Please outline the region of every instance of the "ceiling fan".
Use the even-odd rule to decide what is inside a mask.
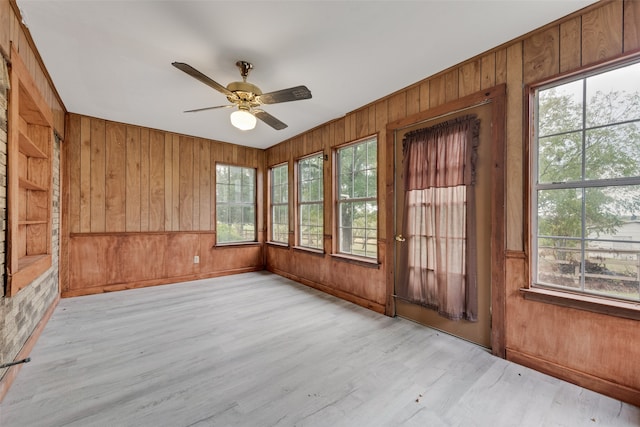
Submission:
[[[247,82],[248,75],[253,66],[250,62],[240,60],[235,63],[240,70],[243,81],[232,82],[225,87],[205,75],[189,65],[181,62],[173,62],[172,65],[191,76],[225,95],[232,104],[188,110],[184,112],[196,112],[221,108],[231,108],[237,106],[237,110],[232,113],[230,118],[233,125],[242,130],[249,130],[255,128],[257,118],[278,131],[288,127],[285,123],[258,107],[264,104],[271,104],[308,99],[312,97],[311,93],[307,87],[302,85],[267,93],[263,93],[257,86]]]

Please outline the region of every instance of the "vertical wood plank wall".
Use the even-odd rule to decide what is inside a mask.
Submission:
[[[215,247],[215,166],[217,162],[257,168],[257,175],[262,175],[264,152],[257,149],[181,135],[69,113],[67,122],[68,210],[70,235],[69,250],[69,281],[61,283],[63,297],[172,282],[263,269],[263,257],[261,244],[223,247]],[[263,241],[264,222],[258,217],[259,242]],[[194,264],[194,256],[199,256],[201,262]]]
[[[384,252],[386,242],[393,237],[394,230],[386,229],[387,217],[393,213],[393,159],[386,158],[385,144],[394,143],[386,140],[386,124],[436,107],[478,91],[503,83],[507,84],[506,141],[507,146],[505,205],[507,222],[506,251],[506,298],[505,317],[506,357],[534,368],[640,405],[640,365],[634,362],[640,359],[640,324],[636,321],[537,302],[524,300],[519,290],[528,284],[528,232],[526,134],[528,130],[525,114],[525,85],[625,55],[640,53],[640,0],[615,0],[601,2],[435,75],[301,135],[268,149],[266,155],[266,168],[289,161],[291,182],[294,178],[293,165],[297,158],[320,150],[329,155],[336,145],[377,133],[379,144],[379,193],[387,195],[379,200],[379,227],[380,269],[374,269],[345,263],[334,258],[270,245],[266,249],[267,269],[372,308],[382,310],[386,299],[393,288],[393,254]],[[331,202],[331,162],[325,167],[325,252],[331,252],[334,207]]]

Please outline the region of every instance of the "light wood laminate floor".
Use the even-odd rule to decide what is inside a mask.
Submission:
[[[164,286],[62,300],[31,355],[33,361],[25,365],[0,407],[1,427],[74,426],[480,426],[640,426],[640,409],[495,357],[482,348],[403,319],[386,317],[264,271]]]

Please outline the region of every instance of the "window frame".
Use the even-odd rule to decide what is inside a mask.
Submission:
[[[640,184],[640,177],[607,178],[589,179],[583,176],[578,180],[567,180],[562,183],[539,183],[538,170],[539,159],[538,128],[538,95],[539,91],[587,79],[591,77],[640,63],[640,55],[633,55],[598,64],[538,82],[527,85],[525,92],[528,100],[526,104],[528,121],[528,170],[524,170],[528,187],[527,208],[529,219],[528,227],[525,223],[528,237],[526,242],[529,262],[529,279],[522,291],[525,299],[633,319],[640,320],[640,301],[603,293],[586,291],[581,288],[577,290],[566,286],[543,283],[537,279],[538,272],[538,191],[549,189],[576,189],[584,192],[591,188],[609,188]],[[587,131],[595,126],[586,125],[584,116],[586,108],[584,101],[586,93],[583,85],[582,92],[583,101],[582,112],[583,116],[580,128],[573,131],[582,133],[582,139]],[[590,250],[584,245],[593,239],[583,232],[579,238],[581,254]],[[626,121],[603,124],[594,127],[611,127],[630,122]],[[583,229],[586,219],[583,207],[580,216]],[[586,163],[582,162],[583,174]],[[585,272],[582,267],[581,275]]]
[[[325,187],[324,182],[325,178],[324,167],[324,162],[326,159],[324,152],[320,151],[298,158],[295,162],[295,202],[296,206],[295,213],[295,248],[313,252],[324,253],[324,234],[325,230],[324,223],[325,218],[324,211],[324,193]],[[301,175],[301,162],[314,158],[319,158],[322,166],[321,171],[321,178],[319,181],[321,185],[320,196],[320,200],[310,201],[302,201],[301,190],[302,192]],[[303,206],[314,206],[320,206],[320,212],[322,213],[320,241],[319,247],[315,247],[302,244],[302,237],[301,210]]]
[[[375,252],[373,256],[356,254],[352,252],[344,252],[341,246],[343,225],[342,227],[341,206],[345,203],[356,201],[365,203],[370,202],[375,202],[376,213],[378,212],[379,204],[379,155],[378,134],[373,134],[335,147],[333,151],[334,180],[333,187],[333,213],[335,218],[333,227],[336,238],[334,240],[333,255],[341,257],[350,258],[370,263],[378,264],[379,254],[378,242],[379,238],[379,229],[380,219],[377,213],[376,218],[375,228],[369,228],[365,227],[365,234],[371,229],[375,230],[376,235],[374,244],[375,246]],[[375,183],[376,189],[374,197],[361,197],[349,199],[342,199],[340,190],[341,178],[341,174],[340,151],[348,148],[370,143],[375,142],[375,168],[376,176]]]
[[[258,208],[257,204],[258,176],[258,171],[256,167],[225,163],[223,162],[216,162],[215,167],[215,190],[216,194],[215,201],[215,229],[216,233],[215,238],[216,242],[216,246],[222,246],[239,245],[254,244],[258,242]],[[252,240],[242,240],[220,241],[218,214],[220,205],[218,193],[218,166],[223,167],[245,169],[253,171],[253,178],[252,182],[253,188],[253,199],[251,203],[254,212],[253,219],[254,231]],[[234,205],[235,206],[245,207],[249,205],[249,202],[228,202],[222,202],[228,206]]]
[[[274,165],[269,168],[269,190],[268,194],[269,200],[269,238],[267,242],[278,245],[289,245],[290,225],[290,196],[289,163],[287,162]],[[287,196],[285,202],[278,203],[274,202],[274,174],[275,170],[281,168],[286,168],[286,182]],[[275,231],[274,221],[275,217],[274,212],[274,208],[285,206],[287,210],[286,219],[287,217],[287,224],[286,241],[276,240],[274,238],[274,229]]]

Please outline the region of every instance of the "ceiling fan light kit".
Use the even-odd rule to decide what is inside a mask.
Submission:
[[[225,87],[216,82],[186,63],[175,62],[171,64],[177,68],[225,95],[232,105],[225,105],[188,110],[184,112],[193,112],[237,106],[238,110],[234,111],[230,116],[231,124],[241,130],[250,130],[256,127],[257,118],[276,130],[285,129],[287,125],[267,112],[258,108],[262,105],[301,100],[312,98],[311,93],[306,86],[298,86],[263,94],[260,88],[246,81],[250,70],[254,67],[248,61],[237,61],[236,65],[240,70],[243,81],[231,83]]]
[[[243,109],[239,109],[231,113],[230,118],[231,124],[235,127],[243,131],[250,130],[254,129],[256,125],[257,121],[256,117],[248,111]]]

